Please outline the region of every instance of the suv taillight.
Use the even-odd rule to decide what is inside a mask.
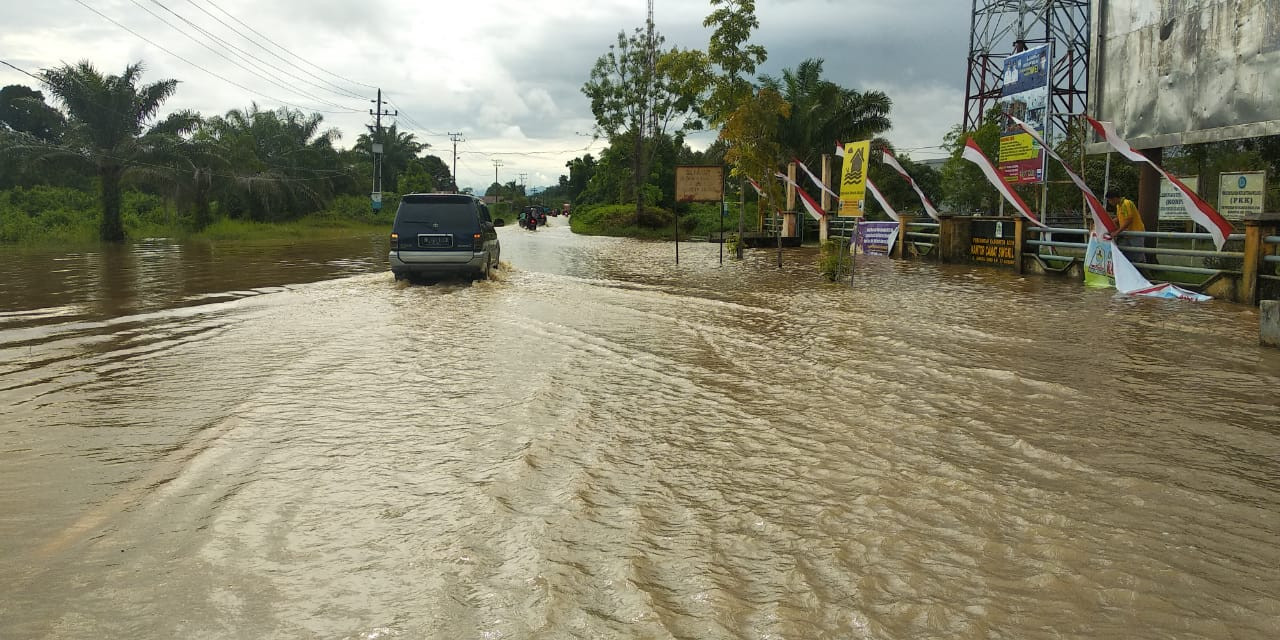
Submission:
[[[483,235],[482,233],[473,233],[473,252],[478,252],[482,251],[484,246]]]
[[[390,246],[391,250],[398,250],[398,233],[390,233]]]

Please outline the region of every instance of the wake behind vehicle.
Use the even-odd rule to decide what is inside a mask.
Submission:
[[[414,194],[403,195],[396,214],[390,239],[389,263],[396,279],[434,279],[446,277],[466,277],[488,279],[492,269],[499,263],[501,247],[495,230],[503,221],[493,221],[487,208],[479,198],[464,194]]]

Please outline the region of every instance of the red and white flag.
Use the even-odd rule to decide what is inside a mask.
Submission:
[[[984,154],[973,139],[969,138],[962,153],[962,157],[978,166],[988,180],[1015,209],[1033,223],[1042,227],[1046,226],[1032,213],[1030,208],[1014,190],[1003,180],[999,176],[996,169]]]
[[[843,143],[837,141],[835,144],[835,156],[843,158],[847,155],[846,154]]]
[[[839,195],[831,189],[812,173],[804,163],[797,158],[793,158],[793,160],[798,166],[811,180],[814,184],[834,198],[839,199]]]
[[[747,180],[757,193],[760,196],[767,198],[767,194],[765,193],[757,182],[750,178],[747,178]]]
[[[1185,208],[1191,218],[1210,233],[1214,240],[1216,248],[1221,251],[1233,229],[1232,225],[1192,190],[1175,177],[1168,173],[1141,153],[1135,150],[1117,134],[1112,123],[1098,121],[1086,115],[1086,119],[1092,128],[1115,150],[1132,161],[1145,163],[1151,166],[1161,175],[1172,183],[1179,192]]]
[[[867,190],[881,206],[889,217],[895,222],[900,222],[900,218],[898,214],[881,193],[874,183],[868,178],[865,183]]]
[[[784,174],[780,173],[774,174],[785,183],[793,187],[796,193],[799,197],[803,205],[810,214],[816,220],[820,220],[826,215],[820,205],[810,196],[794,181]]]
[[[929,216],[935,220],[939,220],[939,216],[937,210],[918,185],[910,175],[905,170],[895,157],[886,149],[882,154],[882,161],[893,169],[904,179],[905,179],[919,197],[926,212]]]
[[[1105,230],[1108,235],[1116,233],[1117,225],[1106,212],[1105,207],[1080,176],[1075,173],[1064,159],[1051,148],[1041,137],[1036,130],[1025,122],[1013,116],[1008,117],[1033,138],[1047,154],[1059,162],[1069,177],[1083,193],[1089,206],[1096,230]]]

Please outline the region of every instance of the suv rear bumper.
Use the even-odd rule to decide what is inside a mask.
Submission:
[[[438,275],[482,273],[489,256],[487,252],[447,252],[393,251],[388,253],[391,270],[397,274],[427,274]]]

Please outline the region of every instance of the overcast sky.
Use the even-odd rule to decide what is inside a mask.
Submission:
[[[482,190],[494,180],[494,160],[503,162],[497,176],[504,183],[524,172],[529,187],[554,185],[568,160],[587,152],[598,153],[605,143],[588,137],[594,122],[581,88],[594,62],[623,31],[644,25],[645,0],[168,0],[82,0],[137,36],[73,0],[4,1],[0,5],[0,59],[30,72],[87,59],[105,73],[119,73],[128,62],[144,61],[146,82],[173,77],[183,82],[164,110],[192,108],[207,116],[256,103],[269,109],[285,105],[323,111],[326,123],[343,131],[342,146],[350,147],[367,122],[376,87],[401,115],[392,119],[430,144],[432,152],[451,163],[452,145],[447,132],[462,132],[457,164],[460,185]],[[826,59],[824,77],[847,88],[885,91],[894,100],[890,141],[916,159],[939,157],[942,135],[962,118],[970,3],[962,0],[757,0],[758,29],[752,40],[766,48],[770,57],[760,71],[774,76],[810,57]],[[711,31],[701,25],[711,6],[704,0],[656,0],[655,17],[668,46],[705,49]],[[0,84],[36,84],[32,79],[0,65]],[[196,26],[262,61],[243,61],[223,45],[207,39]],[[690,144],[703,148],[714,133],[694,136]],[[211,48],[267,77],[259,77],[213,52]],[[274,49],[264,36],[288,51]]]

